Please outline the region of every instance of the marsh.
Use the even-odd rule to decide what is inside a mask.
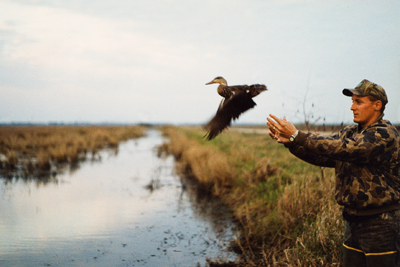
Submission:
[[[228,250],[229,242],[234,236],[233,224],[228,215],[220,214],[216,217],[212,213],[212,204],[199,201],[191,191],[191,186],[186,183],[183,187],[181,178],[174,173],[174,160],[171,156],[163,158],[157,157],[155,147],[163,143],[163,138],[158,131],[149,130],[146,136],[121,143],[117,153],[113,150],[103,150],[99,152],[99,160],[82,163],[78,169],[66,171],[50,181],[45,182],[34,179],[0,178],[0,266],[205,266],[207,258],[218,258],[234,259],[236,257]],[[150,191],[149,184],[153,185]]]

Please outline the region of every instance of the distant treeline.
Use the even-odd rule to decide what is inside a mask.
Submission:
[[[173,126],[172,124],[164,123],[127,123],[105,122],[100,123],[80,122],[67,123],[59,122],[40,123],[20,122],[0,123],[0,127],[7,126],[133,126],[152,127],[169,126]],[[338,131],[350,123],[342,123],[340,124],[310,124],[308,127],[304,124],[294,124],[300,130],[321,131],[336,132]],[[237,123],[231,127],[244,127],[259,128],[263,128],[267,127],[266,124],[255,124]],[[175,126],[202,126],[197,124],[184,123]],[[396,129],[400,131],[400,125],[395,125]]]

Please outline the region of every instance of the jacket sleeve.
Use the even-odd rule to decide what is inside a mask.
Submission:
[[[298,144],[288,146],[290,152],[297,157],[302,160],[306,162],[317,166],[324,167],[335,167],[336,161],[330,157],[317,154],[310,151],[305,147],[301,145],[298,145],[299,142],[295,142]],[[312,134],[310,133],[306,134],[306,133],[299,132],[299,134],[298,138],[308,138],[306,137]]]
[[[380,127],[375,126],[366,129],[362,132],[354,135],[342,130],[339,136],[326,137],[312,133],[304,134],[299,133],[299,137],[296,141],[296,145],[302,147],[311,154],[315,154],[335,160],[363,164],[380,164],[388,161],[392,158],[393,150],[392,145],[396,139],[391,131],[388,127]]]

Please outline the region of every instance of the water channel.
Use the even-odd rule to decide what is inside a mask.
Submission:
[[[29,180],[17,179],[0,179],[0,267],[15,266],[187,266],[207,266],[206,259],[220,257],[232,260],[236,257],[228,250],[229,242],[235,234],[228,216],[224,214],[214,215],[210,213],[210,203],[201,200],[174,172],[174,161],[172,157],[162,158],[157,157],[154,148],[164,141],[159,131],[149,129],[147,136],[120,144],[118,153],[107,151],[100,152],[100,160],[83,162],[77,170],[65,172],[56,176],[53,182],[44,183],[34,179]]]

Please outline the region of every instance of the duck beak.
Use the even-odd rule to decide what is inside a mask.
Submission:
[[[216,83],[214,81],[214,80],[212,81],[205,84],[207,85]]]

